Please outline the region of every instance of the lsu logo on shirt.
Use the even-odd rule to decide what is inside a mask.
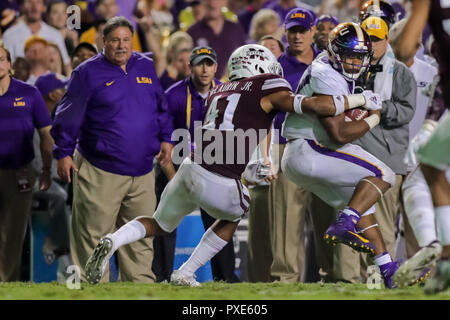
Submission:
[[[18,97],[20,98],[15,98],[14,105],[14,107],[24,107],[26,106],[26,102],[23,99],[23,97]]]
[[[137,83],[140,84],[152,84],[152,79],[147,77],[136,77]]]

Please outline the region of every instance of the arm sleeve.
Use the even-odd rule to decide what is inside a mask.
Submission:
[[[90,95],[88,89],[89,85],[85,80],[83,74],[77,70],[76,70],[72,73],[66,93],[56,107],[57,108],[53,125],[51,130],[51,134],[55,141],[54,152],[54,158],[59,159],[63,158],[67,156],[72,156],[83,120],[85,116],[87,105]]]
[[[289,83],[283,78],[279,76],[273,75],[274,76],[270,75],[264,81],[261,88],[262,93],[262,97],[276,92],[283,91],[291,91],[292,93],[292,89]]]
[[[158,119],[159,131],[159,138],[160,142],[167,142],[171,143],[172,142],[171,138],[174,126],[173,123],[173,117],[169,109],[167,98],[163,91],[159,81],[157,81],[157,89],[156,93],[157,99]],[[157,78],[155,72],[155,80]]]
[[[394,71],[394,81],[391,99],[383,101],[383,107],[381,113],[381,122],[388,127],[395,127],[402,126],[410,122],[414,115],[416,105],[417,85],[414,76],[410,70],[405,66],[396,62],[396,66],[397,72]]]
[[[338,79],[335,75],[331,73],[327,74],[324,72],[314,72],[310,80],[311,84],[311,88],[313,92],[317,94],[328,95],[340,95],[349,93],[348,87],[344,87],[343,79]]]
[[[42,96],[40,92],[36,89],[34,89],[33,103],[32,107],[33,113],[33,119],[35,127],[35,128],[40,129],[47,126],[51,125],[51,118],[46,105]]]

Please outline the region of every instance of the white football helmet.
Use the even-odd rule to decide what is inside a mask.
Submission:
[[[250,77],[262,74],[269,73],[275,74],[283,76],[283,69],[272,52],[267,48],[261,45],[253,44],[249,44],[240,47],[233,52],[228,60],[229,80],[232,81],[237,79]]]

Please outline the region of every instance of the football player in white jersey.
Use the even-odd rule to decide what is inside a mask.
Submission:
[[[374,261],[380,268],[387,289],[394,287],[392,277],[398,268],[387,251],[381,234],[374,218],[375,204],[380,198],[394,183],[394,172],[377,158],[351,142],[357,139],[379,123],[380,115],[379,111],[370,111],[368,117],[361,120],[346,122],[345,115],[333,117],[323,117],[312,114],[305,115],[289,114],[284,122],[283,135],[288,141],[282,164],[283,170],[289,179],[316,195],[333,207],[341,210],[337,221],[328,228],[324,237],[327,242],[346,244],[359,251],[374,255]],[[355,81],[368,69],[372,53],[371,41],[368,35],[357,23],[341,23],[330,33],[327,51],[316,58],[301,79],[297,92],[309,96],[344,94],[353,93]]]
[[[417,155],[423,174],[429,187],[433,202],[437,237],[442,246],[441,257],[437,264],[436,272],[432,279],[425,286],[425,293],[434,293],[448,289],[450,285],[450,184],[446,172],[450,167],[450,115],[448,111],[440,120],[437,126],[430,126],[430,122],[425,122],[416,139],[411,142],[410,151],[418,150]],[[450,108],[450,65],[448,57],[450,50],[450,30],[448,22],[450,18],[450,5],[448,1],[430,0],[412,0],[411,12],[399,40],[399,56],[405,58],[413,54],[414,50],[414,39],[419,38],[427,22],[430,27],[436,42],[437,60],[439,64],[440,84],[446,108]],[[406,269],[415,272],[414,267],[425,261],[414,256],[404,265],[412,267]],[[421,134],[424,138],[420,140]]]
[[[369,109],[381,109],[381,101],[373,101],[374,94],[352,95],[341,94],[335,97],[306,97],[302,95],[294,95],[288,82],[281,77],[282,69],[274,55],[265,47],[258,45],[247,45],[237,49],[229,58],[230,81],[214,87],[209,93],[206,104],[208,108],[202,130],[202,143],[197,144],[190,158],[185,159],[173,178],[165,188],[156,212],[137,218],[123,226],[117,231],[102,238],[86,265],[87,280],[93,284],[98,283],[102,277],[107,264],[112,255],[119,247],[141,239],[173,231],[185,216],[199,207],[206,209],[217,221],[207,230],[189,259],[171,275],[171,283],[182,285],[195,286],[201,285],[195,280],[195,272],[221,250],[232,237],[243,214],[247,211],[250,200],[248,191],[241,181],[241,175],[247,164],[234,161],[230,164],[228,156],[231,152],[236,157],[244,156],[246,163],[256,147],[249,147],[245,142],[245,155],[233,153],[235,145],[232,140],[229,145],[228,134],[239,131],[245,133],[249,130],[268,132],[277,111],[331,115],[340,114],[350,108],[363,105]],[[211,162],[203,158],[205,153],[211,145],[211,137],[204,137],[212,133],[221,135],[224,143],[212,149],[220,148],[214,154],[222,154],[227,163]]]

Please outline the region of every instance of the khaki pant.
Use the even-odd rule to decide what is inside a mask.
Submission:
[[[269,190],[270,196],[269,200],[271,232],[270,233],[272,248],[273,262],[271,268],[271,274],[274,278],[283,282],[297,282],[302,281],[303,273],[305,269],[305,247],[304,243],[305,235],[305,221],[306,211],[310,198],[310,193],[299,187],[288,179],[280,170],[278,173],[278,178],[270,185]],[[286,145],[273,144],[272,149],[272,162],[279,164]],[[280,155],[279,159],[275,156]]]
[[[248,259],[247,264],[248,280],[251,282],[271,282],[274,280],[270,273],[270,269],[272,264],[272,255],[270,237],[267,236],[270,234],[269,213],[269,207],[268,203],[269,199],[269,186],[256,186],[254,187],[249,187],[250,198],[251,200],[248,219]]]
[[[0,282],[7,281],[18,281],[20,276],[22,251],[23,245],[31,210],[32,191],[22,192],[18,192],[17,172],[20,170],[8,170],[0,169]],[[24,166],[24,174],[28,179],[30,186],[33,186],[35,178],[31,165]]]
[[[79,152],[75,150],[74,161],[79,171],[73,175],[73,210],[70,237],[71,251],[73,262],[81,268],[81,277],[85,281],[85,272],[84,268],[87,261],[101,237],[116,230],[126,223],[140,216],[152,216],[154,212],[156,201],[154,190],[154,172],[138,177],[133,177],[118,175],[103,171],[89,163]],[[119,281],[148,282],[154,282],[155,278],[151,268],[153,257],[153,238],[145,238],[117,249],[119,276]],[[108,267],[102,279],[103,283],[109,280]]]

